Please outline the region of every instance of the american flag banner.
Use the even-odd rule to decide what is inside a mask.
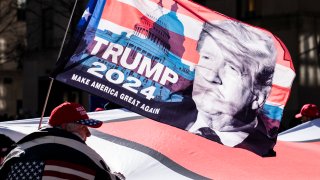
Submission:
[[[89,180],[93,180],[95,177],[95,171],[82,166],[77,164],[74,164],[69,162],[54,160],[38,161],[40,160],[34,160],[32,161],[23,161],[16,163],[12,166],[7,178],[8,180],[25,179],[35,180],[40,179],[44,180],[57,179],[70,179]]]
[[[88,92],[120,105],[132,111],[149,118],[190,132],[227,146],[243,148],[263,156],[267,155],[274,147],[284,107],[288,99],[295,74],[290,54],[280,39],[267,30],[249,25],[186,0],[90,0],[86,9],[78,25],[76,32],[59,59],[52,75],[54,79]]]

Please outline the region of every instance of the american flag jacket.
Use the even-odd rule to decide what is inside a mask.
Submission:
[[[77,179],[81,180],[88,179],[92,180],[103,179],[101,180],[118,179],[114,175],[110,173],[110,170],[101,157],[94,150],[89,147],[77,136],[69,132],[56,128],[47,128],[27,135],[17,143],[17,147],[10,152],[6,157],[0,169],[0,175],[1,179],[12,180],[28,179],[32,180],[43,179]]]

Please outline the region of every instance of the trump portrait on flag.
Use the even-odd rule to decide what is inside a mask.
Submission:
[[[254,143],[248,146],[246,140],[250,142],[251,136],[258,137],[261,132],[268,134],[263,122],[263,105],[271,89],[272,81],[276,58],[276,49],[271,37],[267,36],[257,29],[236,21],[226,20],[205,23],[200,36],[197,46],[200,56],[200,58],[195,70],[195,77],[193,85],[192,97],[195,102],[198,112],[197,118],[195,122],[189,124],[188,131],[205,137],[231,147],[240,146],[244,146],[257,153],[259,147],[255,147]],[[271,146],[275,141],[269,136],[261,137],[261,144]]]

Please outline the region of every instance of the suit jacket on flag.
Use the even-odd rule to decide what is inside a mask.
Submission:
[[[30,134],[19,141],[16,148],[11,151],[6,158],[0,170],[0,177],[6,179],[43,179],[47,178],[86,179],[116,179],[114,175],[110,174],[109,169],[101,157],[93,150],[84,143],[80,138],[73,134],[63,130],[55,128],[47,128]]]
[[[256,127],[249,130],[248,133],[249,135],[240,143],[232,147],[234,147],[241,148],[249,150],[261,156],[266,157],[275,156],[275,153],[272,147],[274,146],[276,142],[276,138],[277,130],[275,129],[268,129],[263,122],[264,117],[265,116],[261,115],[257,117],[257,122],[258,122]],[[172,118],[173,116],[175,120],[176,121],[171,121],[166,124],[177,127],[181,129],[188,129],[189,125],[195,122],[194,119],[196,119],[198,112],[193,111],[188,113],[188,117],[190,117],[191,118],[187,119],[180,118],[174,114],[170,114]],[[210,140],[223,144],[217,134],[212,130],[198,135],[202,136]],[[268,133],[268,136],[264,135]],[[261,142],[259,141],[264,140]]]

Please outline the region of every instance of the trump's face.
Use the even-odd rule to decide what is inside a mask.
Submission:
[[[203,46],[199,49],[200,59],[195,71],[195,76],[192,95],[194,101],[195,101],[198,111],[203,112],[211,116],[217,116],[217,119],[212,118],[206,122],[212,129],[223,131],[228,131],[235,127],[240,127],[250,122],[237,121],[234,117],[237,113],[250,105],[254,97],[252,93],[252,83],[253,79],[251,70],[247,67],[253,68],[254,64],[245,64],[246,60],[235,58],[226,58],[221,50],[211,37],[206,37],[203,42]]]

